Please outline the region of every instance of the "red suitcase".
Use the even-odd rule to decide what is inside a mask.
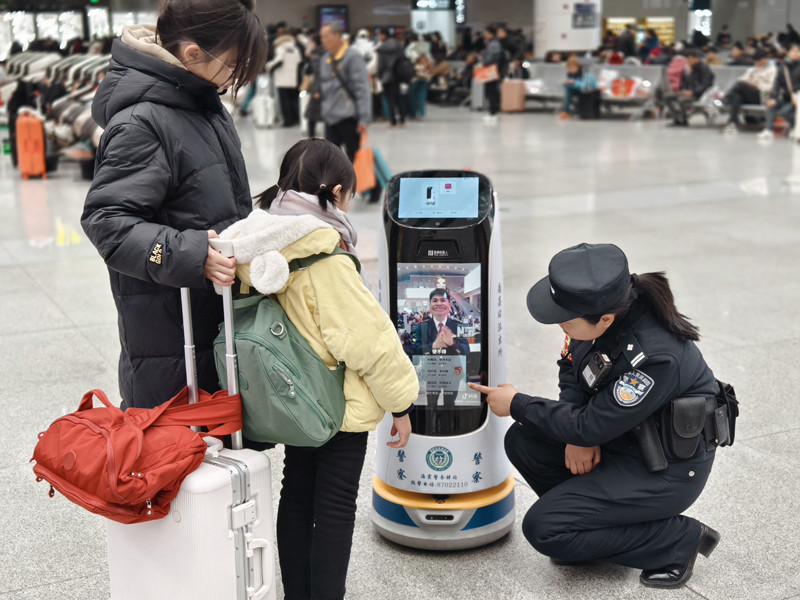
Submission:
[[[39,176],[46,180],[45,144],[43,122],[31,114],[21,114],[16,121],[16,133],[18,162],[20,173],[25,180],[32,176]]]

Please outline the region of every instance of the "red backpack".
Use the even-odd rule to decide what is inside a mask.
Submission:
[[[33,458],[37,463],[33,469],[38,481],[45,480],[51,484],[50,497],[54,495],[54,488],[70,500],[90,511],[124,524],[138,523],[160,519],[169,513],[170,502],[175,498],[184,479],[203,462],[207,446],[201,435],[224,436],[238,431],[243,427],[240,395],[230,396],[224,391],[211,395],[200,390],[198,403],[188,404],[188,387],[168,402],[153,409],[131,408],[124,412],[111,404],[103,391],[94,390],[85,394],[76,413],[57,418],[45,432],[40,434]],[[203,434],[195,433],[189,425],[210,427],[210,432]],[[93,408],[93,395],[101,400],[106,408]]]

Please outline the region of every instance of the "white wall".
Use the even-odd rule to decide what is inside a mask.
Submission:
[[[548,51],[557,50],[585,50],[597,48],[600,44],[603,12],[603,5],[602,0],[585,0],[581,3],[596,4],[597,26],[592,28],[573,28],[573,22],[574,2],[566,2],[562,0],[534,0],[534,53],[536,57],[543,57]]]
[[[456,34],[455,11],[447,10],[411,10],[411,16],[410,20],[412,29],[417,33],[421,35],[427,33],[440,32],[445,42],[454,48],[456,42]]]

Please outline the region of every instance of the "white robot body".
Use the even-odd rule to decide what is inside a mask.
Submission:
[[[511,418],[499,418],[487,410],[485,420],[474,430],[461,435],[436,436],[413,433],[406,447],[399,451],[379,443],[376,455],[372,518],[376,530],[387,539],[406,546],[432,550],[452,550],[476,547],[495,541],[510,531],[515,520],[513,471],[504,451],[504,437]],[[497,197],[492,193],[490,214],[493,218],[487,255],[489,263],[480,266],[489,272],[482,289],[481,335],[488,337],[482,348],[488,349],[488,384],[493,387],[506,382],[502,252]],[[385,227],[380,229],[378,301],[392,315],[392,277],[397,277],[397,262],[390,259],[389,241]],[[388,413],[378,427],[379,439],[389,439],[393,418]],[[425,233],[435,239],[438,231]],[[387,222],[387,227],[398,227],[397,223]],[[441,236],[447,238],[446,229]],[[429,174],[423,171],[418,177]]]

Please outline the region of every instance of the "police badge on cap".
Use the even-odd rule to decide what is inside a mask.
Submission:
[[[631,279],[626,256],[618,246],[610,244],[591,244],[583,243],[557,253],[550,262],[548,275],[533,286],[528,294],[527,303],[531,315],[539,322],[545,324],[561,323],[584,316],[601,314],[624,298],[629,288]]]

